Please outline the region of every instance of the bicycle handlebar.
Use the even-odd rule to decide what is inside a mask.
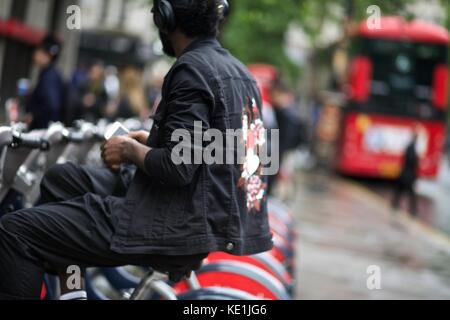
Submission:
[[[67,132],[64,136],[64,137],[68,142],[73,143],[80,144],[84,142],[85,140],[85,136],[83,132],[79,131],[75,132]]]
[[[34,149],[42,151],[49,151],[50,149],[50,142],[45,139],[32,137],[28,137],[23,135],[13,135],[13,140],[10,146],[13,149],[26,148],[30,149]]]

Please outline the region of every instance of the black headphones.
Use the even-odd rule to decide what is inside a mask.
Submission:
[[[169,0],[154,0],[154,6],[152,10],[154,14],[154,21],[159,30],[166,32],[173,32],[176,28],[176,20],[173,6]],[[223,19],[228,15],[229,11],[229,5],[228,0],[220,0],[220,3],[218,7]],[[191,0],[175,0],[181,3],[176,6],[182,6],[189,7]]]

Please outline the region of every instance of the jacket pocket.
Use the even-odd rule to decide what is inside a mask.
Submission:
[[[144,192],[140,191],[139,192],[133,190],[134,200],[132,200],[135,204],[133,212],[131,219],[131,224],[129,234],[132,238],[137,239],[148,239],[150,233],[154,224],[154,214],[152,214],[156,205],[157,200],[155,200],[159,198],[158,189],[153,187],[153,182],[149,186],[145,187]],[[139,198],[138,193],[140,196]]]
[[[169,203],[164,213],[164,222],[163,235],[162,235],[164,239],[170,239],[182,235],[189,230],[189,226],[187,224],[186,210],[186,206],[188,198],[188,192],[185,190],[178,190],[172,190]]]

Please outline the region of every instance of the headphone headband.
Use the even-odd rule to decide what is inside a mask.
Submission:
[[[193,0],[154,0],[154,6],[153,10],[154,16],[154,21],[156,25],[161,31],[166,32],[171,32],[175,30],[176,26],[176,19],[174,11],[174,8],[189,8],[192,4]],[[227,16],[229,12],[229,5],[228,0],[220,0],[218,7],[218,9],[221,15],[221,20]]]

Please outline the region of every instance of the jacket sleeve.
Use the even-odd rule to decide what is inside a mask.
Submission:
[[[164,143],[162,148],[155,148],[148,152],[145,161],[145,170],[148,175],[157,179],[164,184],[179,187],[185,186],[191,183],[196,173],[200,166],[199,162],[194,161],[194,154],[201,155],[203,148],[203,142],[198,140],[198,133],[202,134],[210,128],[210,108],[214,101],[208,85],[203,76],[191,66],[184,66],[173,70],[169,78],[167,85],[168,92],[165,98],[166,102],[167,114],[165,121],[161,125],[162,134]],[[179,152],[181,145],[189,152],[188,161],[180,161]]]

